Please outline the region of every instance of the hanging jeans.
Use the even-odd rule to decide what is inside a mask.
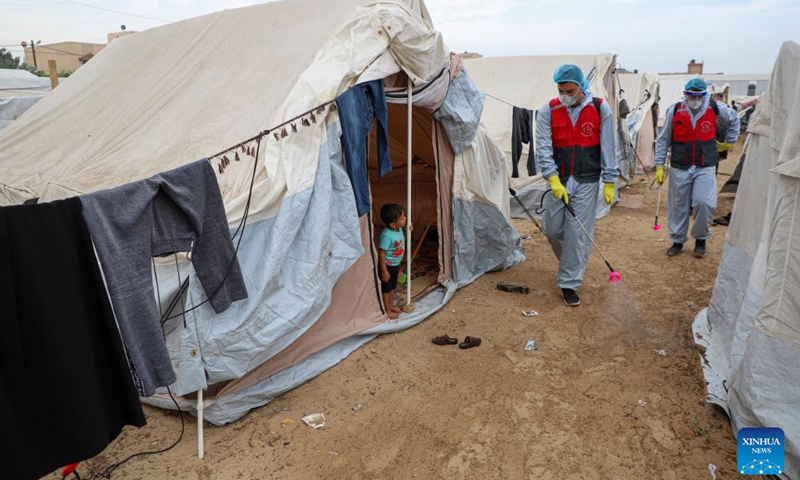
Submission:
[[[384,87],[382,79],[371,82],[355,85],[336,99],[342,131],[342,148],[345,156],[347,173],[351,181],[355,196],[358,216],[362,216],[370,210],[369,180],[367,166],[368,159],[367,142],[373,123],[373,119],[377,119],[377,149],[379,173],[381,177],[392,171],[392,167],[388,145],[388,113]]]

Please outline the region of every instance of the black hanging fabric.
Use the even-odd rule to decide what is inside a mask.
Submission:
[[[513,107],[512,118],[512,178],[519,178],[518,164],[522,154],[522,143],[529,144],[529,150],[527,164],[527,171],[529,176],[536,175],[536,171],[533,134],[533,130],[534,112],[525,108]]]
[[[80,200],[73,198],[49,203],[0,208],[0,419],[0,477],[18,480],[36,479],[68,464],[96,456],[117,436],[125,425],[144,426],[146,422],[129,371],[121,341],[88,232],[82,217]]]

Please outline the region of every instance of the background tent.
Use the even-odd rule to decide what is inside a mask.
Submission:
[[[13,69],[0,69],[0,131],[23,114],[51,90],[49,78],[40,78],[25,70]]]
[[[458,288],[488,271],[509,267],[524,259],[518,236],[508,219],[508,184],[501,151],[478,126],[479,109],[457,107],[478,105],[480,96],[465,73],[450,81],[451,55],[431,23],[424,3],[414,0],[367,5],[368,0],[291,0],[225,11],[163,26],[116,40],[19,121],[0,134],[0,205],[15,204],[36,196],[45,201],[127,183],[212,155],[232,232],[249,211],[238,254],[250,297],[215,316],[187,262],[177,265],[184,276],[189,273],[186,307],[198,307],[165,323],[168,347],[179,378],[171,390],[179,396],[205,390],[205,418],[218,424],[234,421],[255,407],[319,374],[377,335],[409,327],[442,307]],[[377,282],[373,222],[369,213],[358,218],[351,184],[342,162],[339,113],[327,104],[355,84],[380,79],[393,86],[411,80],[417,92],[445,74],[444,105],[456,113],[445,119],[427,108],[413,107],[413,190],[434,200],[411,203],[412,221],[436,219],[438,272],[432,292],[417,300],[417,310],[392,322],[383,313]],[[405,177],[407,105],[389,107],[389,140],[395,168]],[[174,262],[156,268],[162,299],[170,299],[180,284]],[[398,177],[371,177],[374,197],[405,203],[405,184],[401,195],[391,194]],[[216,156],[218,152],[295,117],[289,124],[264,137],[260,145],[250,142]],[[454,150],[451,125],[471,140]],[[146,400],[169,408],[173,402],[157,395]],[[193,400],[181,399],[183,407],[194,407]],[[223,170],[221,156],[232,160]],[[258,149],[258,163],[248,154]]]
[[[634,158],[628,160],[631,170],[641,171],[643,170],[650,171],[654,169],[654,162],[655,150],[654,146],[655,136],[655,121],[652,109],[659,96],[659,84],[658,75],[647,73],[640,74],[628,73],[621,73],[619,77],[620,88],[623,92],[621,97],[626,99],[631,111],[625,120],[627,125],[632,146],[631,151]]]
[[[728,412],[735,432],[744,427],[779,427],[785,431],[785,473],[790,478],[800,478],[800,384],[797,380],[800,364],[800,97],[800,44],[787,42],[782,45],[767,91],[759,103],[748,127],[749,138],[742,175],[710,304],[697,315],[693,326],[696,342],[706,348],[703,368],[709,391],[708,401],[720,405]]]
[[[592,55],[530,56],[465,59],[464,62],[478,87],[488,95],[481,120],[493,141],[502,148],[506,156],[507,171],[511,173],[511,139],[513,106],[535,110],[540,108],[558,94],[553,79],[553,73],[559,65],[570,63],[579,66],[587,77],[592,93],[607,100],[616,117],[618,110],[618,84],[615,74],[616,56],[612,54]],[[528,176],[526,171],[527,147],[524,147],[519,178],[512,178],[509,183],[528,207],[538,206],[540,197],[549,187],[541,175]],[[618,132],[617,157],[625,163],[629,157],[627,147],[630,143],[627,130],[623,128]],[[524,218],[525,212],[512,200],[511,209],[513,217]],[[608,213],[610,208],[602,200],[598,204],[598,218]],[[629,169],[626,165],[621,165],[620,170],[626,173]]]

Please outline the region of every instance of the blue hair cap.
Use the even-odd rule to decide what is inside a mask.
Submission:
[[[589,85],[582,71],[578,66],[570,64],[566,64],[558,67],[554,74],[554,81],[560,84],[569,82],[577,84],[581,89],[583,91],[589,91]]]

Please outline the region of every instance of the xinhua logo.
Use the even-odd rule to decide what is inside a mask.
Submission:
[[[783,473],[784,463],[784,431],[779,428],[741,428],[738,433],[738,469],[740,474],[747,475],[778,475]]]

